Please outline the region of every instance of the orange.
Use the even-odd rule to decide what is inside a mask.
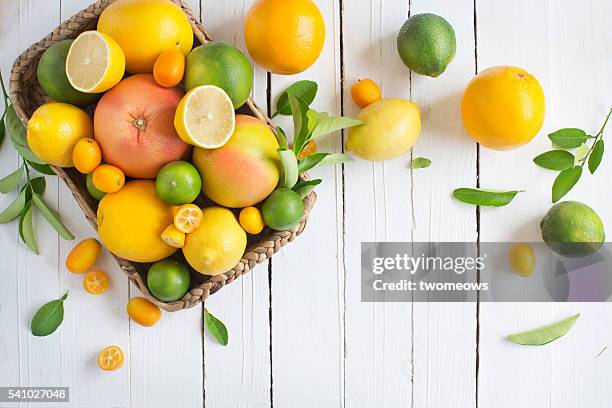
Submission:
[[[86,273],[83,283],[84,287],[87,292],[91,294],[101,294],[105,292],[109,286],[109,281],[108,276],[103,272],[98,270],[94,270]]]
[[[72,158],[74,165],[78,171],[84,174],[88,174],[95,170],[100,165],[102,157],[100,148],[98,144],[94,139],[88,138],[83,138],[78,141],[75,146],[72,153]]]
[[[90,269],[96,262],[101,249],[101,245],[95,238],[90,238],[82,241],[73,248],[68,255],[65,263],[68,270],[73,273],[83,273]]]
[[[123,186],[125,182],[125,176],[121,169],[115,166],[107,164],[103,164],[96,168],[93,173],[92,176],[93,183],[96,188],[105,193],[114,193],[120,190]]]
[[[161,316],[161,311],[157,306],[145,298],[143,297],[135,297],[130,299],[127,305],[127,312],[130,318],[140,325],[149,327],[155,325]]]
[[[153,76],[158,85],[169,88],[178,85],[183,78],[185,70],[185,57],[179,50],[173,49],[162,52],[156,60],[153,69]]]
[[[185,233],[190,233],[194,231],[200,224],[202,219],[203,214],[201,209],[197,206],[193,204],[185,204],[180,206],[174,215],[174,225],[178,231]]]
[[[122,365],[124,361],[124,354],[122,350],[117,346],[113,345],[105,348],[99,353],[98,358],[98,364],[101,369],[109,371],[119,369]]]
[[[470,81],[464,93],[461,103],[461,113],[465,129],[474,139],[482,145],[497,150],[507,150],[516,148],[531,141],[540,130],[544,120],[545,112],[545,96],[538,80],[532,75],[521,68],[510,66],[494,66],[483,71]]]
[[[325,37],[325,26],[323,18],[315,3],[311,0],[256,0],[246,16],[244,32],[246,45],[250,54],[255,62],[267,70],[277,74],[292,75],[303,71],[310,67],[318,58],[323,48]]]
[[[315,141],[311,139],[297,156],[297,160],[302,160],[306,157],[310,156],[315,153],[316,153],[317,149],[317,145]]]
[[[382,96],[381,91],[377,84],[373,81],[369,79],[360,80],[353,84],[351,91],[352,98],[355,104],[360,108],[364,108],[373,103],[381,99]]]

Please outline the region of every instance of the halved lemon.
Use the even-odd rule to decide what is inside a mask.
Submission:
[[[175,114],[174,123],[177,132],[181,139],[189,144],[208,149],[218,148],[226,144],[234,132],[235,122],[235,115],[233,105],[227,93],[221,88],[211,85],[203,85],[192,89],[181,100]]]
[[[164,230],[161,235],[161,239],[167,244],[173,247],[178,248],[183,248],[185,241],[185,233],[180,231],[176,228],[174,224],[169,224]]]
[[[122,349],[115,345],[104,348],[99,354],[98,357],[98,363],[99,367],[103,369],[108,371],[117,369],[121,367],[124,361],[124,355]]]
[[[117,42],[107,35],[97,31],[86,31],[78,36],[71,45],[66,60],[66,72],[69,82],[76,90],[87,93],[101,93],[115,86],[123,77],[125,70],[125,56]]]
[[[197,206],[193,204],[184,204],[179,207],[174,216],[174,225],[178,231],[185,233],[190,233],[194,231],[200,224],[202,220],[203,214],[202,210]]]

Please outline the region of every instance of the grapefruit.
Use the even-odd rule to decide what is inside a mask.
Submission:
[[[128,177],[149,179],[155,178],[159,170],[167,163],[188,157],[191,147],[180,139],[175,130],[173,122],[176,109],[183,95],[179,88],[165,88],[158,85],[151,74],[140,74],[126,78],[102,97],[96,108],[94,116],[94,131],[96,140],[99,144],[105,161],[122,169]]]
[[[226,207],[237,208],[243,208],[259,203],[271,194],[278,184],[280,173],[280,159],[277,151],[279,147],[276,137],[265,123],[256,118],[245,115],[236,115],[235,129],[229,141],[222,147],[210,150],[197,147],[194,149],[193,162],[200,172],[203,181],[202,190],[211,200]]]

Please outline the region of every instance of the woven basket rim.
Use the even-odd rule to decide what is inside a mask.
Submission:
[[[293,241],[305,228],[309,214],[316,200],[316,194],[313,190],[304,200],[305,213],[299,224],[294,229],[287,231],[275,231],[265,236],[261,240],[247,248],[240,262],[232,269],[222,274],[205,278],[204,281],[192,287],[181,300],[166,303],[159,301],[150,294],[143,273],[145,265],[125,260],[112,254],[123,271],[147,299],[167,311],[172,312],[192,307],[207,299],[209,295],[216,292],[270,257],[288,243]],[[9,90],[11,101],[21,121],[26,125],[30,117],[28,113],[48,99],[40,89],[36,77],[36,68],[41,55],[48,47],[61,40],[74,38],[81,32],[94,28],[100,13],[115,0],[98,0],[60,24],[56,29],[39,41],[33,44],[16,59],[11,71]],[[86,191],[83,184],[85,176],[68,169],[51,166],[56,174],[64,181],[93,228],[97,230],[95,208],[97,204]],[[187,4],[180,0],[170,0],[182,9],[189,20],[196,38],[202,44],[212,41],[212,38]],[[246,104],[252,114],[267,124],[276,133],[275,127],[265,113],[249,98]],[[308,180],[308,176],[302,173],[300,180]]]

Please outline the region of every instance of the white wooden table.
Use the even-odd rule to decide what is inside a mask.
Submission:
[[[360,242],[365,241],[540,241],[538,221],[548,208],[553,173],[535,167],[531,159],[551,146],[545,134],[561,127],[597,128],[611,104],[612,76],[612,3],[608,0],[317,0],[326,22],[327,37],[324,51],[314,67],[295,77],[271,75],[256,67],[253,97],[262,108],[271,105],[286,86],[299,79],[314,79],[320,84],[315,108],[335,114],[355,115],[357,111],[350,98],[350,85],[359,78],[370,77],[382,86],[383,95],[410,98],[421,106],[424,128],[412,155],[431,158],[432,167],[410,173],[408,156],[384,163],[356,161],[342,167],[316,169],[313,174],[325,180],[318,188],[319,199],[303,236],[266,263],[215,295],[205,305],[229,325],[230,346],[223,348],[202,333],[202,307],[164,315],[158,325],[147,329],[129,321],[125,313],[126,300],[138,294],[106,253],[99,265],[112,275],[111,291],[102,296],[87,295],[81,287],[82,277],[67,273],[63,260],[73,244],[63,241],[41,218],[36,222],[41,256],[32,255],[19,241],[16,224],[0,226],[0,386],[71,386],[70,407],[383,407],[609,407],[612,400],[612,350],[597,354],[612,343],[612,304],[493,304],[360,303]],[[462,91],[475,72],[500,63],[522,66],[539,78],[547,97],[547,116],[541,134],[523,149],[501,153],[478,147],[463,131],[458,108]],[[409,14],[432,12],[442,15],[456,28],[457,55],[445,74],[436,79],[409,74],[396,53],[396,33]],[[93,0],[0,0],[0,60],[5,80],[16,55]],[[190,4],[216,39],[229,41],[244,49],[242,22],[253,0],[190,0]],[[570,336],[540,349],[516,346],[502,339],[509,332],[542,325],[580,310],[582,317]],[[566,198],[587,201],[611,227],[612,160],[606,157],[597,175],[585,178]],[[483,187],[528,189],[510,208],[476,210],[450,198],[455,187],[475,186],[478,176]],[[70,289],[64,324],[52,337],[36,338],[29,333],[30,317],[41,304],[62,294]],[[56,205],[79,240],[94,235],[65,186],[49,176],[46,199]],[[95,366],[99,349],[117,343],[126,353],[125,365],[118,372],[104,373]],[[1,176],[17,168],[17,156],[6,140],[0,155]],[[341,151],[342,135],[329,136],[321,150]],[[15,197],[11,194],[0,197],[2,209]]]

